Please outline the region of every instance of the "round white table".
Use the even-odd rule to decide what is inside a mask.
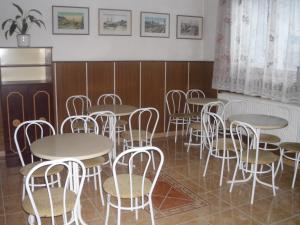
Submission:
[[[109,111],[113,112],[116,116],[123,116],[130,115],[133,111],[137,109],[137,107],[129,105],[124,105],[109,104],[105,105],[98,105],[90,107],[88,111],[91,113],[102,111]]]
[[[238,115],[233,115],[228,117],[228,119],[230,123],[234,121],[239,121],[247,123],[251,125],[255,128],[260,130],[261,129],[271,130],[272,129],[278,129],[286,127],[288,125],[288,121],[287,120],[280,117],[268,115],[260,114],[236,114]]]
[[[37,140],[31,144],[31,150],[32,154],[38,157],[43,159],[52,160],[64,158],[75,158],[81,160],[89,159],[101,156],[109,153],[113,148],[113,142],[107,137],[100,135],[93,134],[75,133],[66,133],[57,135],[49,136]],[[78,169],[78,165],[75,163],[71,163],[72,169],[74,173],[71,177],[72,181],[71,189],[78,190],[79,186]],[[78,217],[81,223],[82,224],[86,224],[83,220],[81,214],[81,207],[79,206],[77,210]]]
[[[204,105],[211,102],[221,101],[225,103],[228,101],[226,101],[221,99],[215,98],[187,98],[186,101],[188,104],[201,105],[203,106]]]

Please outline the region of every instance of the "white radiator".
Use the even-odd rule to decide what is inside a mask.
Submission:
[[[278,116],[284,118],[288,121],[288,125],[286,128],[274,130],[263,130],[262,133],[266,133],[275,134],[281,137],[281,141],[295,141],[300,142],[300,106],[278,102],[270,100],[257,97],[253,97],[240,94],[222,92],[218,94],[218,98],[228,100],[244,100],[241,108],[238,104],[234,104],[232,108],[229,110],[228,114],[252,113],[259,114],[264,114]]]

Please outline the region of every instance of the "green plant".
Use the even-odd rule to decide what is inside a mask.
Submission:
[[[7,40],[8,35],[11,36],[15,33],[24,35],[28,32],[32,24],[36,24],[39,27],[44,26],[44,28],[46,28],[45,23],[41,20],[37,18],[32,13],[41,15],[42,17],[42,13],[39,10],[35,9],[31,9],[28,11],[23,11],[23,9],[18,5],[14,3],[12,3],[17,9],[18,10],[18,14],[14,18],[10,18],[6,20],[2,23],[2,30],[5,30],[6,25],[9,25],[7,30],[5,32],[5,37]]]

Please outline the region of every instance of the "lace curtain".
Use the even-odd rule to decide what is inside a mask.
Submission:
[[[300,0],[220,0],[219,3],[218,23],[213,83],[213,88],[263,97],[286,102],[300,103],[300,73],[299,69],[300,63]]]

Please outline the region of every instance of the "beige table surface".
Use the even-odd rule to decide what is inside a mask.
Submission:
[[[109,104],[105,105],[98,105],[90,107],[89,112],[90,113],[92,113],[100,111],[109,111],[113,112],[116,116],[123,116],[130,115],[133,111],[137,109],[137,107],[129,105],[120,105],[112,104]]]
[[[274,129],[278,129],[286,127],[288,125],[288,121],[287,120],[280,117],[268,115],[260,114],[236,114],[238,115],[233,115],[228,117],[229,122],[235,121],[239,121],[247,123],[253,126],[254,128],[259,129],[264,129],[269,130]]]
[[[189,104],[200,105],[204,105],[211,102],[222,101],[225,103],[228,101],[226,101],[221,99],[215,98],[187,98],[186,102]]]
[[[43,159],[51,160],[69,157],[75,158],[81,160],[83,160],[101,156],[106,154],[113,150],[113,142],[107,137],[101,135],[91,134],[75,133],[77,134],[69,133],[64,134],[54,135],[39,139],[31,144],[31,152],[36,156]]]

